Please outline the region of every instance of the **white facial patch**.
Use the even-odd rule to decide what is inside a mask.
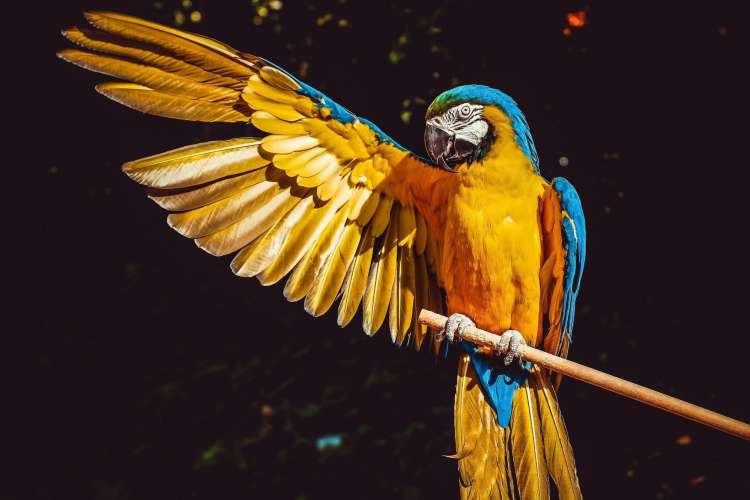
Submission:
[[[482,119],[483,106],[469,103],[463,103],[446,110],[443,114],[434,117],[427,122],[442,129],[452,131],[456,137],[466,141],[474,145],[478,145],[489,131],[489,126],[487,122]]]
[[[456,130],[456,137],[462,139],[475,145],[475,146],[479,144],[488,132],[489,126],[485,120],[479,119],[463,127]]]

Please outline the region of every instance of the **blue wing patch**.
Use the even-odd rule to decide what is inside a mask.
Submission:
[[[579,292],[586,255],[586,228],[585,219],[580,199],[577,192],[570,182],[559,176],[552,181],[552,187],[557,193],[560,199],[562,211],[563,246],[566,252],[565,258],[563,282],[562,331],[572,343],[572,333],[574,324],[576,300]]]
[[[358,120],[371,128],[380,141],[386,142],[404,151],[414,154],[397,142],[376,125],[369,120],[359,117],[346,108],[318,90],[300,80],[279,66],[269,61],[264,59],[267,64],[284,73],[300,85],[301,89],[297,90],[297,93],[309,98],[320,107],[324,107],[330,110],[332,118],[344,124]]]

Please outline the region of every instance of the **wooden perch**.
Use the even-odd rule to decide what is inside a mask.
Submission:
[[[523,345],[518,351],[522,358],[564,375],[599,387],[660,409],[714,428],[746,440],[750,440],[750,425],[740,421],[648,388],[529,346]],[[462,338],[474,344],[491,348],[497,352],[500,338],[498,335],[476,328],[465,328],[462,333]],[[447,320],[445,316],[423,309],[418,318],[418,322],[438,330],[443,328]]]

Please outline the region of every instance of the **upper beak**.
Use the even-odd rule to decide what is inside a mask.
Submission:
[[[450,156],[453,145],[455,134],[452,132],[444,129],[433,124],[427,123],[425,131],[425,147],[432,161],[448,171],[454,171],[446,161],[446,158]]]

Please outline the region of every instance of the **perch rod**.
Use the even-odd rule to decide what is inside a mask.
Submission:
[[[746,440],[750,440],[750,425],[743,422],[634,383],[529,346],[523,345],[518,351],[522,358],[564,375],[596,386],[713,428]],[[477,345],[498,349],[499,336],[477,328],[465,328],[462,334],[462,338]],[[419,315],[419,323],[438,330],[443,328],[447,319],[445,316],[423,309]]]

